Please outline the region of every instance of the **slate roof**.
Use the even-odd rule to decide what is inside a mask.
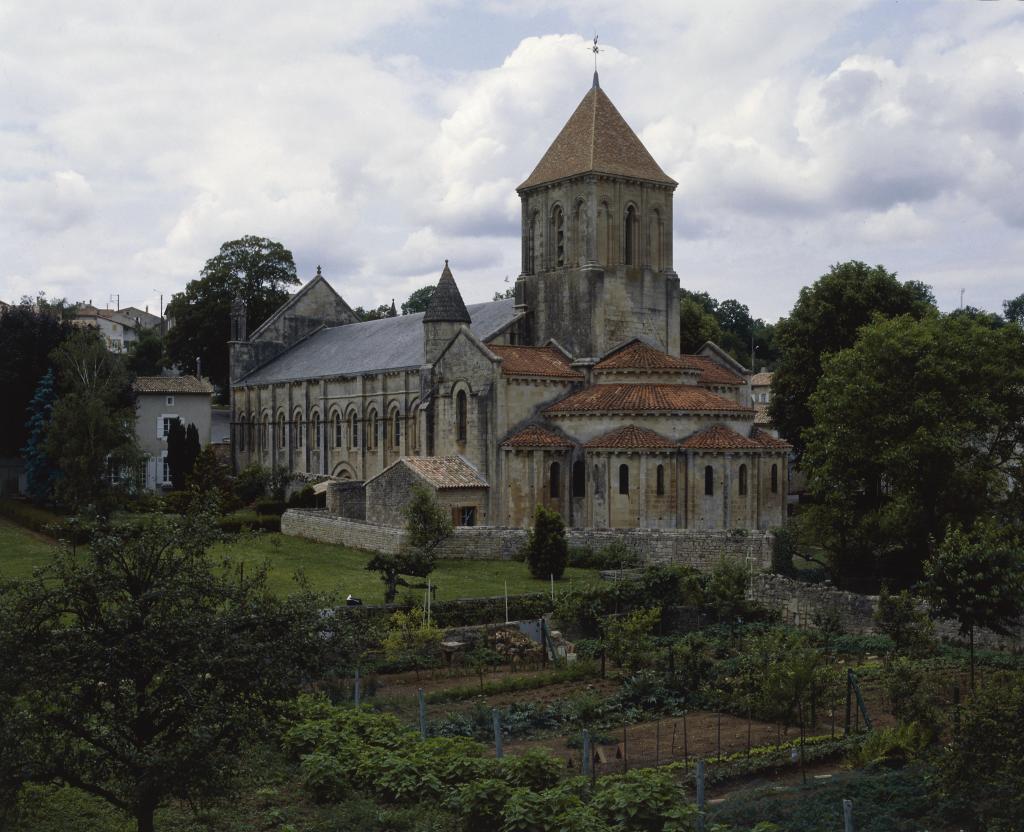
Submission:
[[[650,181],[675,186],[676,182],[666,175],[594,79],[595,83],[585,96],[528,178],[519,186],[519,190],[585,173],[596,172]]]
[[[486,488],[488,484],[473,467],[460,457],[403,457],[393,465],[404,464],[437,489]]]
[[[690,359],[703,371],[698,383],[704,384],[738,386],[745,383],[745,379],[707,356],[687,355],[686,359]]]
[[[334,327],[318,330],[267,364],[246,376],[239,384],[246,385],[264,384],[340,375],[351,375],[392,369],[417,368],[425,363],[423,325],[424,312]],[[467,310],[471,319],[470,328],[479,339],[485,340],[517,317],[513,298],[468,305]]]
[[[633,425],[625,425],[586,442],[584,447],[594,449],[612,449],[621,448],[644,449],[673,449],[677,447],[676,443],[653,431]]]
[[[469,324],[471,319],[446,260],[445,265],[438,283],[430,298],[423,318],[424,322],[442,321],[447,322],[456,322]]]
[[[596,384],[571,395],[548,407],[544,412],[550,414],[598,412],[647,412],[660,411],[721,412],[753,415],[753,410],[698,386],[661,384],[623,384]]]
[[[785,440],[776,437],[762,429],[755,427],[751,435],[754,440],[760,443],[763,447],[782,450],[790,450],[793,446]]]
[[[203,394],[208,395],[213,393],[213,387],[208,381],[199,379],[194,376],[138,376],[132,384],[133,391],[140,394],[154,393],[167,394]]]
[[[770,386],[772,383],[774,372],[761,372],[753,375],[751,379],[751,385],[756,386]]]
[[[745,437],[724,425],[716,424],[695,433],[680,442],[680,446],[687,449],[722,450],[735,450],[760,449],[764,446],[759,442],[749,437]]]
[[[595,370],[616,370],[625,369],[648,370],[694,370],[698,369],[690,360],[691,356],[674,356],[656,349],[640,340],[635,339],[606,356],[594,366]]]
[[[572,368],[569,361],[562,352],[552,346],[536,347],[526,346],[488,345],[489,349],[502,360],[502,374],[507,375],[575,379],[583,379],[583,374]]]
[[[523,448],[571,448],[574,443],[544,426],[538,425],[530,425],[515,433],[502,442],[502,447]]]

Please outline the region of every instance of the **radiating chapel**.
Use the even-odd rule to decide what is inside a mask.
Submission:
[[[675,182],[662,170],[601,88],[595,72],[594,83],[533,171],[517,189],[521,200],[522,268],[512,299],[466,305],[447,260],[426,312],[362,322],[319,272],[253,333],[246,333],[244,306],[233,309],[231,338],[232,450],[236,470],[256,462],[280,472],[333,478],[329,509],[354,519],[400,526],[402,509],[414,484],[431,487],[459,525],[529,526],[538,503],[560,512],[569,526],[607,528],[767,529],[783,524],[789,445],[755,424],[749,372],[710,341],[696,355],[680,354],[679,278],[673,268],[672,231]]]

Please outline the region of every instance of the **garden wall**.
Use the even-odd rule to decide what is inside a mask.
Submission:
[[[651,563],[683,563],[699,568],[709,568],[722,558],[751,559],[758,570],[767,569],[770,563],[771,532],[745,531],[662,529],[569,529],[566,536],[571,547],[587,547],[598,550],[614,542],[621,542],[645,561]],[[290,509],[282,517],[282,532],[290,535],[367,550],[395,553],[404,545],[405,533],[401,528],[366,523],[340,517],[322,510]],[[514,559],[525,541],[527,533],[525,529],[476,526],[458,528],[437,550],[438,557],[453,559]]]

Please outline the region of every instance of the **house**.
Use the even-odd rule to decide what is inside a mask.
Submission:
[[[207,380],[189,376],[138,376],[132,386],[136,397],[136,437],[145,458],[144,488],[154,490],[170,485],[170,474],[167,462],[167,438],[171,423],[177,418],[185,427],[193,423],[198,430],[201,446],[209,445],[211,433],[211,415],[213,387]]]

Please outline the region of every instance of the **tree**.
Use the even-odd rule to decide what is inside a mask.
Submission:
[[[198,430],[194,423],[189,423],[185,433],[185,457],[184,455],[186,481],[193,471],[196,461],[201,451],[201,446],[199,438]]]
[[[209,445],[200,451],[188,479],[189,488],[200,494],[212,510],[225,510],[230,502],[238,504],[231,492],[231,486],[228,469],[219,461],[213,447]]]
[[[429,557],[437,546],[452,534],[453,528],[451,517],[437,501],[432,491],[422,486],[417,486],[412,489],[411,498],[404,511],[409,546]]]
[[[853,345],[861,327],[871,322],[874,316],[894,317],[906,314],[919,318],[935,307],[929,287],[917,282],[901,282],[882,266],[870,267],[857,260],[835,265],[812,285],[803,289],[792,312],[775,326],[775,338],[779,359],[775,367],[769,411],[773,422],[783,436],[793,443],[795,452],[802,455],[806,441],[803,433],[813,424],[810,401],[822,373],[825,357]]]
[[[815,501],[804,515],[804,525],[829,552],[837,580],[887,578],[897,590],[920,577],[922,562],[951,526],[971,527],[978,518],[994,514],[1013,524],[1020,516],[1021,484],[1020,448],[1024,442],[1024,331],[1012,325],[994,329],[974,316],[931,313],[920,319],[907,315],[864,326],[855,345],[825,358],[823,372],[810,402],[814,425],[805,431],[807,445],[803,463]]]
[[[514,286],[509,286],[503,291],[496,291],[492,299],[494,301],[499,301],[505,299],[513,299],[515,296],[515,291]]]
[[[1004,317],[1007,321],[1014,322],[1024,327],[1024,293],[1012,299],[1003,302]]]
[[[425,312],[436,287],[437,286],[432,284],[414,291],[409,297],[407,301],[402,304],[401,309],[403,315]]]
[[[186,430],[180,420],[176,418],[169,422],[167,437],[167,461],[172,487],[176,491],[183,490],[186,479]]]
[[[923,654],[929,652],[934,646],[934,626],[920,603],[907,589],[897,593],[891,593],[886,585],[882,585],[878,600],[878,605],[873,616],[873,620],[880,631],[892,639],[897,649],[914,654]]]
[[[1019,542],[1012,534],[992,520],[985,520],[977,523],[969,533],[959,528],[952,529],[935,553],[924,565],[925,577],[923,592],[930,602],[934,616],[956,619],[959,624],[961,633],[969,637],[971,686],[974,690],[974,641],[976,628],[987,628],[1001,634],[1009,634],[1024,612],[1024,555]]]
[[[707,341],[721,342],[722,338],[721,328],[713,312],[718,303],[704,292],[696,293],[681,289],[680,314],[681,352],[686,353],[694,353]]]
[[[535,578],[546,579],[552,576],[556,579],[561,579],[568,563],[568,550],[564,522],[560,514],[541,505],[537,505],[534,518],[534,525],[529,533],[525,547],[525,559],[529,567],[530,572]]]
[[[169,359],[189,373],[196,374],[196,358],[201,359],[203,372],[219,387],[226,388],[228,381],[228,346],[231,305],[236,297],[241,297],[246,303],[247,328],[250,333],[287,300],[289,287],[299,284],[291,252],[281,244],[262,237],[246,236],[240,239],[223,243],[217,255],[206,262],[199,279],[189,281],[184,292],[175,294],[168,305],[168,315],[175,323],[168,333],[166,346]]]
[[[410,584],[402,576],[411,576],[424,578],[433,571],[435,564],[433,557],[418,550],[407,550],[394,554],[378,553],[369,561],[365,568],[369,571],[378,572],[385,586],[384,603],[389,604],[395,601],[398,586],[414,588],[424,588],[426,584]]]
[[[40,380],[33,398],[29,406],[29,418],[27,424],[29,435],[27,443],[22,451],[25,461],[25,465],[28,495],[37,502],[49,502],[52,498],[57,478],[58,472],[48,454],[46,447],[46,439],[56,398],[54,373],[51,368]]]
[[[54,350],[51,357],[56,370],[58,398],[53,408],[44,450],[61,473],[54,489],[57,500],[77,511],[89,504],[103,510],[120,489],[132,487],[140,457],[135,438],[135,406],[128,373],[119,357],[110,353],[100,335],[95,330],[79,329]]]
[[[383,304],[377,307],[368,310],[361,307],[356,307],[353,311],[360,319],[364,321],[381,319],[395,316],[394,311],[394,301],[390,304]]]
[[[158,375],[165,365],[164,358],[164,342],[157,329],[142,329],[139,336],[126,360],[128,368],[134,375],[149,376]]]
[[[152,832],[154,811],[170,799],[194,801],[228,793],[246,743],[264,735],[278,719],[278,703],[295,695],[304,679],[317,668],[322,644],[319,605],[303,594],[280,600],[267,590],[265,569],[247,570],[244,575],[226,564],[216,568],[206,554],[216,535],[211,517],[197,514],[175,521],[161,518],[139,525],[98,528],[87,551],[61,549],[47,568],[29,580],[0,584],[0,708],[0,803],[11,803],[23,783],[64,783],[103,799],[135,819],[139,832]]]
[[[635,670],[648,665],[654,646],[652,635],[655,627],[661,622],[662,612],[660,606],[648,609],[637,609],[630,613],[608,617],[603,625],[603,645],[609,657],[620,667]]]
[[[391,617],[388,629],[382,643],[387,658],[392,661],[400,661],[413,665],[417,678],[422,667],[438,654],[443,632],[435,625],[427,621],[422,610],[417,608],[406,611],[396,611]]]
[[[29,429],[24,416],[37,390],[40,379],[50,370],[49,354],[74,331],[71,325],[64,322],[55,314],[39,310],[32,299],[26,298],[21,303],[0,315],[0,355],[4,356],[0,364],[0,387],[3,391],[4,405],[0,409],[0,456],[16,456],[29,439]]]

